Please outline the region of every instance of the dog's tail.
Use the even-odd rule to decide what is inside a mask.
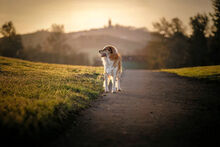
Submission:
[[[118,68],[117,73],[120,74],[122,73],[122,63],[120,59],[118,62]]]

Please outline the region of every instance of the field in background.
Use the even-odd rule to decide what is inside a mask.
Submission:
[[[58,129],[65,126],[61,125],[69,116],[73,117],[76,112],[83,108],[87,107],[91,100],[99,96],[102,91],[102,78],[101,74],[103,69],[100,67],[76,66],[52,64],[38,63],[16,59],[3,57],[0,56],[0,128],[1,132],[0,133],[1,137],[9,135],[12,136],[35,136],[49,131],[55,128]]]
[[[216,65],[218,66],[208,66],[192,67],[184,68],[168,69],[162,69],[161,71],[167,72],[174,73],[180,76],[190,77],[200,79],[206,79],[211,80],[220,81],[220,65]]]

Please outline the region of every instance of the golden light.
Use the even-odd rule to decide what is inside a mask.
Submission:
[[[146,27],[150,30],[152,30],[152,22],[158,21],[161,17],[165,17],[169,19],[175,17],[179,17],[184,23],[188,25],[189,17],[199,12],[209,12],[212,10],[211,1],[203,0],[186,1],[166,0],[128,0],[80,0],[50,0],[46,1],[42,0],[35,1],[29,0],[20,0],[18,4],[12,1],[4,0],[0,0],[0,25],[9,20],[13,21],[19,33],[24,33],[33,32],[40,29],[46,29],[50,27],[52,23],[60,24],[64,24],[66,32],[76,31],[83,30],[87,30],[93,28],[98,28],[102,27],[107,24],[107,20],[111,18],[114,24],[119,24],[128,26],[141,27]]]

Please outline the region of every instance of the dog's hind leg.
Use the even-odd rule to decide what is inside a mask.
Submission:
[[[116,83],[117,91],[121,91],[120,82],[121,77],[121,73],[120,72],[117,76],[116,81],[117,79]]]
[[[120,82],[120,78],[117,78],[116,84],[117,90],[117,91],[121,91]]]

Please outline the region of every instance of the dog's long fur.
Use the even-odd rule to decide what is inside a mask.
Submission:
[[[111,79],[112,81],[112,91],[113,93],[117,91],[121,91],[120,82],[120,80],[122,72],[122,59],[118,51],[114,46],[108,45],[109,46],[105,46],[102,50],[99,50],[99,52],[101,55],[102,60],[104,67],[104,82],[103,87],[104,85],[105,92],[109,92],[109,85]]]

